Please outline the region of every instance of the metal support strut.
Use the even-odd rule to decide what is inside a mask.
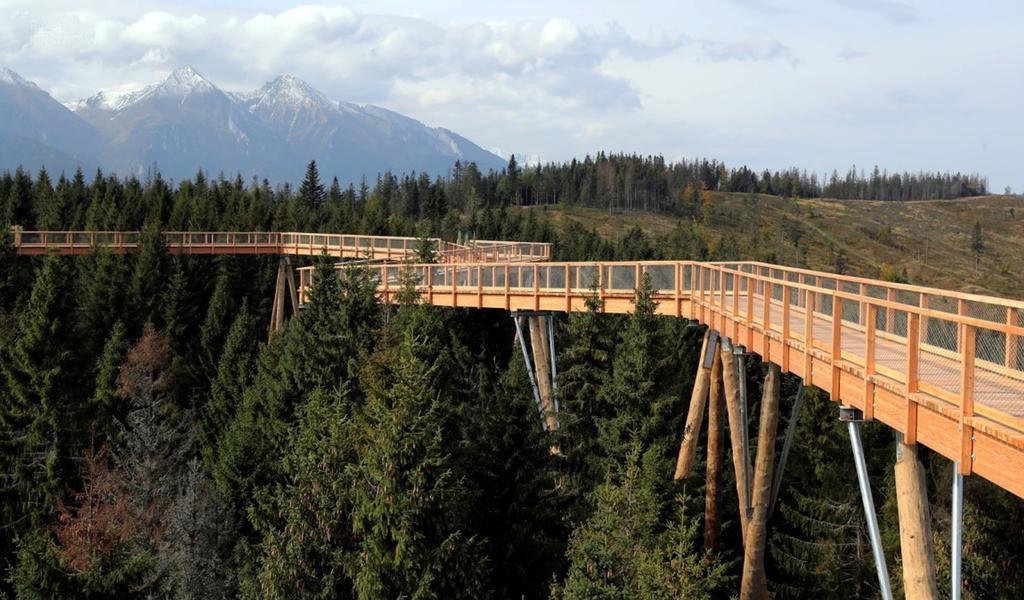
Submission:
[[[960,600],[962,592],[962,551],[963,497],[963,476],[959,470],[959,462],[954,462],[953,467],[954,472],[953,479],[951,519],[951,550],[952,554],[951,563],[951,600]]]
[[[840,420],[847,422],[865,514],[865,519],[868,527],[880,588],[881,595],[884,600],[893,600],[887,567],[880,537],[879,528],[869,481],[864,453],[859,431],[859,427],[862,416],[860,411],[855,408],[842,406],[840,410]]]
[[[740,397],[739,407],[742,454],[743,476],[746,482],[745,488],[747,492],[746,497],[742,498],[742,508],[750,519],[753,513],[750,494],[751,480],[748,420],[747,410],[748,406],[747,391],[747,378],[746,371],[745,350],[744,346],[734,346],[733,351],[738,358],[737,363]]]
[[[543,407],[536,378],[533,367],[527,347],[522,327],[518,316],[514,312],[511,316],[516,328],[516,333],[527,369],[536,404],[541,418],[542,429],[547,429]]]
[[[803,382],[801,380],[795,399],[788,422],[778,467],[773,485],[771,502],[768,514],[770,520],[773,515],[777,502],[781,486],[783,475],[791,447],[797,424],[805,390]]]
[[[548,336],[550,353],[552,392],[556,415],[560,414],[559,401],[557,391],[557,378],[556,355],[555,337],[554,316],[554,312],[548,316],[547,321]]]

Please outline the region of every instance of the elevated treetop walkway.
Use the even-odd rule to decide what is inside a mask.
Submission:
[[[957,464],[952,503],[952,597],[959,598],[963,475],[977,474],[1024,499],[1024,302],[754,262],[641,261],[553,263],[550,244],[492,241],[458,244],[430,238],[437,263],[412,264],[421,255],[419,238],[311,233],[223,232],[162,232],[168,251],[189,254],[281,254],[271,328],[283,328],[286,295],[295,312],[306,299],[315,275],[314,267],[302,267],[297,286],[287,256],[328,256],[369,261],[383,302],[394,302],[404,282],[413,281],[425,302],[440,306],[511,311],[528,315],[534,358],[528,369],[547,428],[558,428],[553,329],[547,319],[549,342],[545,345],[541,312],[584,311],[588,298],[599,297],[602,313],[631,313],[636,289],[649,277],[658,313],[693,320],[708,326],[675,476],[689,474],[706,403],[727,406],[745,551],[741,598],[767,598],[763,568],[765,525],[772,512],[801,400],[795,401],[773,487],[774,435],[778,420],[778,373],[789,372],[826,391],[844,407],[883,598],[892,598],[857,423],[860,418],[880,421],[901,434],[896,467],[904,577],[908,597],[937,597],[924,473],[916,457],[916,444],[921,443]],[[18,255],[85,254],[100,246],[116,253],[136,252],[140,246],[140,232],[28,232],[15,229],[12,234]],[[718,335],[761,356],[769,365],[761,411],[756,471],[752,477],[747,468],[746,428],[744,381],[726,343],[718,344]],[[721,418],[709,416],[706,531],[718,530],[716,489],[721,476]],[[518,336],[525,356],[525,335],[517,316]]]
[[[459,244],[435,238],[426,238],[293,232],[161,232],[162,240],[170,252],[185,254],[229,254],[234,255],[263,254],[303,256],[318,256],[324,254],[339,258],[367,259],[375,261],[398,261],[418,258],[422,242],[429,242],[441,263],[482,261],[509,262],[549,260],[551,245],[546,243],[478,240],[465,244]],[[14,245],[18,255],[43,255],[55,252],[67,255],[87,254],[95,248],[102,248],[115,253],[130,253],[138,250],[142,233],[135,231],[126,232],[106,231],[24,231],[13,228]]]
[[[381,298],[391,303],[400,288],[400,271],[412,268],[424,301],[441,306],[529,311],[583,311],[587,298],[596,294],[602,301],[602,312],[631,313],[634,290],[649,275],[659,313],[699,321],[789,372],[829,392],[834,400],[862,410],[865,418],[882,421],[903,435],[909,443],[919,442],[960,464],[962,474],[975,473],[1024,498],[1024,343],[1024,302],[754,262],[707,263],[688,261],[509,263],[374,265]],[[315,270],[300,268],[299,301],[304,302]]]
[[[829,392],[836,401],[861,409],[866,418],[880,420],[905,436],[959,463],[963,474],[975,473],[1024,498],[1024,306],[1024,302],[754,262],[707,263],[684,261],[593,262],[551,263],[549,243],[479,241],[465,246],[431,238],[440,264],[395,264],[418,257],[420,238],[293,232],[163,232],[168,251],[191,254],[266,254],[371,259],[383,301],[394,302],[403,268],[413,270],[424,301],[441,306],[529,311],[583,311],[588,297],[597,294],[606,313],[630,313],[635,288],[649,275],[659,313],[699,321],[782,368]],[[141,232],[12,231],[18,255],[84,254],[99,246],[120,254],[139,250]],[[312,283],[313,267],[301,267],[296,300],[302,304]]]

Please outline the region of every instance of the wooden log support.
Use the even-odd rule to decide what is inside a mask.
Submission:
[[[534,367],[536,375],[541,404],[547,429],[552,432],[558,430],[558,420],[553,391],[551,365],[551,355],[548,346],[549,341],[547,319],[551,317],[537,315],[527,317],[529,327]]]
[[[767,533],[768,514],[770,507],[773,476],[775,439],[779,418],[781,370],[779,366],[773,363],[769,363],[763,391],[755,473],[752,485],[752,504],[753,512],[748,524],[747,535],[744,545],[744,561],[740,595],[741,600],[767,599],[765,567],[764,561]]]
[[[895,479],[898,507],[901,551],[905,594],[907,598],[928,600],[938,598],[930,518],[924,467],[918,458],[918,445],[908,443],[899,435],[895,468]]]
[[[703,416],[709,392],[712,369],[707,360],[715,350],[711,343],[717,344],[717,335],[712,335],[710,328],[705,334],[697,374],[695,379],[692,393],[674,475],[675,481],[689,476],[695,458],[697,442],[703,421]]]
[[[732,353],[725,352],[721,344],[717,344],[711,375],[709,402],[706,489],[704,539],[706,552],[711,556],[717,556],[719,551],[719,541],[721,528],[722,480],[724,461],[724,440],[725,402],[723,384],[723,355]]]
[[[746,500],[749,496],[747,477],[744,465],[743,453],[747,452],[743,430],[747,425],[741,417],[740,404],[741,400],[738,371],[736,363],[737,357],[732,351],[723,351],[721,355],[724,401],[728,422],[732,458],[734,469],[740,518],[741,537],[745,540],[748,520],[749,516],[745,508]]]
[[[297,315],[299,310],[298,289],[295,282],[294,270],[289,256],[280,256],[275,285],[275,293],[272,305],[272,312],[268,334],[268,339],[275,333],[283,330],[286,310],[286,297],[291,306],[293,315]]]

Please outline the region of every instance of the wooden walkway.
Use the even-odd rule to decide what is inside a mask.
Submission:
[[[685,261],[651,261],[645,262],[413,265],[383,265],[375,268],[382,298],[390,303],[398,290],[401,269],[413,269],[424,301],[441,306],[563,312],[584,310],[587,298],[597,293],[606,313],[632,312],[633,291],[644,277],[651,277],[658,313],[696,320],[715,329],[756,354],[830,393],[833,399],[862,410],[866,418],[884,422],[912,443],[919,442],[959,464],[963,474],[975,473],[1024,498],[1024,343],[1024,302],[750,262],[704,263]],[[300,299],[303,303],[314,273],[311,267],[300,270]]]
[[[206,255],[257,255],[262,254],[308,256],[328,255],[332,257],[378,261],[399,261],[417,258],[422,240],[414,237],[376,236],[290,232],[161,232],[163,242],[171,253]],[[21,231],[16,229],[12,231],[17,255],[45,255],[51,253],[70,255],[86,254],[99,247],[120,254],[138,252],[141,232],[89,231]],[[459,244],[428,237],[441,263],[485,261],[506,262],[550,260],[550,244],[545,243],[478,240],[468,244]]]
[[[168,232],[162,234],[169,251],[194,254],[267,254],[313,256],[321,255],[373,261],[382,300],[394,302],[403,269],[412,269],[424,301],[440,306],[562,312],[586,310],[586,300],[596,294],[605,313],[631,313],[634,290],[649,276],[659,314],[696,320],[829,393],[835,401],[861,409],[867,419],[879,420],[904,435],[909,444],[918,442],[960,464],[961,473],[979,475],[1024,498],[1024,343],[1024,302],[751,262],[710,263],[675,261],[551,263],[550,244],[484,241],[463,245],[433,239],[440,264],[396,264],[419,256],[419,238],[303,233],[232,232]],[[140,232],[31,232],[13,231],[18,255],[84,254],[99,246],[118,253],[138,251]],[[314,274],[312,267],[300,268],[299,302],[304,302]]]

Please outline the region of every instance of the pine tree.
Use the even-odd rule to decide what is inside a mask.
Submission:
[[[560,416],[559,445],[566,457],[570,491],[576,498],[583,498],[592,491],[592,486],[601,480],[603,473],[597,462],[592,460],[597,452],[598,421],[613,417],[612,413],[601,401],[602,390],[607,383],[614,343],[609,325],[617,317],[600,315],[601,301],[594,289],[586,301],[587,311],[571,313],[568,318],[564,346],[559,353],[558,386],[557,392],[561,411]]]
[[[76,441],[74,435],[81,417],[73,403],[75,374],[74,355],[71,351],[71,327],[66,309],[70,300],[66,259],[52,254],[45,259],[34,284],[29,303],[18,319],[16,339],[12,345],[1,350],[0,371],[7,386],[0,400],[0,428],[4,432],[1,472],[14,476],[5,478],[3,488],[4,500],[0,519],[6,527],[37,521],[52,505],[61,488]]]
[[[305,177],[300,187],[299,194],[305,207],[311,211],[317,211],[322,207],[326,199],[326,193],[324,185],[321,182],[317,165],[315,159],[307,165]]]
[[[635,292],[634,311],[630,314],[622,331],[612,364],[611,377],[601,390],[602,415],[598,417],[598,442],[603,456],[614,464],[627,454],[631,439],[638,435],[645,450],[655,439],[649,422],[656,393],[656,379],[660,349],[657,327],[656,304],[652,299],[653,291],[649,275],[645,275],[640,287]]]
[[[973,229],[971,242],[970,246],[975,255],[976,269],[980,267],[980,258],[986,248],[984,240],[980,221],[976,221]]]
[[[704,560],[693,550],[697,538],[695,524],[684,517],[667,531],[661,531],[665,507],[651,483],[663,474],[651,468],[656,463],[643,456],[639,440],[635,438],[629,443],[626,455],[618,459],[624,467],[609,472],[605,480],[594,492],[595,509],[591,517],[572,533],[567,554],[570,564],[564,583],[554,586],[551,597],[565,599],[606,598],[708,598],[723,582],[723,569]]]
[[[128,349],[127,330],[122,321],[117,321],[112,329],[111,333],[104,346],[102,354],[96,366],[95,385],[87,413],[92,422],[90,429],[94,435],[99,435],[101,443],[118,435],[117,424],[124,416],[118,393],[120,369]]]
[[[199,435],[201,448],[205,457],[216,463],[215,455],[220,435],[233,419],[244,398],[244,391],[250,385],[254,373],[257,348],[256,324],[248,308],[248,303],[243,301],[242,307],[231,326],[211,385],[210,398],[204,407]]]
[[[468,487],[475,492],[472,531],[483,538],[492,567],[490,581],[494,598],[543,598],[552,579],[563,567],[567,526],[574,516],[566,514],[567,494],[572,492],[561,482],[562,458],[550,453],[551,436],[543,430],[522,356],[517,351],[504,373],[496,374],[485,364],[457,364],[451,371],[461,373],[479,371],[457,417],[467,430],[460,437],[469,442],[460,460],[460,470],[465,473]]]
[[[351,526],[351,488],[356,483],[351,480],[350,466],[356,459],[353,442],[358,434],[351,421],[351,402],[345,392],[316,390],[302,408],[281,460],[281,470],[288,484],[275,489],[265,501],[270,504],[269,513],[280,517],[256,524],[262,535],[258,576],[260,592],[268,598],[354,598],[352,579],[346,574],[346,565],[353,561],[354,543]]]
[[[173,381],[170,350],[165,340],[148,323],[137,343],[130,348],[120,372],[119,395],[129,406],[120,436],[121,442],[115,452],[116,465],[124,474],[131,501],[131,514],[145,533],[159,531],[164,526],[163,515],[176,495],[178,482],[183,474],[190,448],[187,418],[171,403],[170,392]],[[142,540],[144,550],[156,552],[159,540],[151,535]]]
[[[128,298],[135,311],[137,323],[156,322],[159,316],[161,293],[166,274],[167,254],[163,238],[158,226],[150,224],[145,227],[140,235],[140,249],[135,258],[135,266],[130,281]]]
[[[102,346],[98,344],[109,331],[111,314],[123,315],[125,307],[124,299],[127,270],[124,258],[113,254],[108,250],[96,248],[87,255],[74,259],[77,269],[76,294],[76,334],[86,354],[94,355],[102,351]],[[129,327],[135,324],[133,320],[125,323]]]
[[[164,597],[186,600],[196,598],[231,598],[235,583],[232,570],[231,551],[236,533],[233,517],[222,503],[214,487],[199,465],[199,460],[192,459],[186,467],[178,493],[162,517],[163,523],[155,568],[161,574],[160,585]]]
[[[443,430],[445,404],[437,395],[438,364],[422,361],[420,345],[438,343],[434,339],[413,337],[409,330],[403,331],[398,345],[384,348],[386,355],[373,361],[380,367],[367,371],[374,376],[366,382],[367,402],[356,431],[360,432],[357,448],[358,462],[351,467],[352,493],[352,529],[357,550],[347,571],[360,598],[421,597],[474,598],[482,594],[488,565],[481,554],[480,540],[464,529],[468,521],[465,484],[453,474],[451,459],[445,448]]]
[[[231,317],[236,311],[235,301],[232,297],[232,281],[229,263],[224,262],[219,269],[213,293],[208,304],[205,319],[199,331],[200,358],[204,379],[210,379],[214,376],[222,351],[222,347],[231,325]]]

